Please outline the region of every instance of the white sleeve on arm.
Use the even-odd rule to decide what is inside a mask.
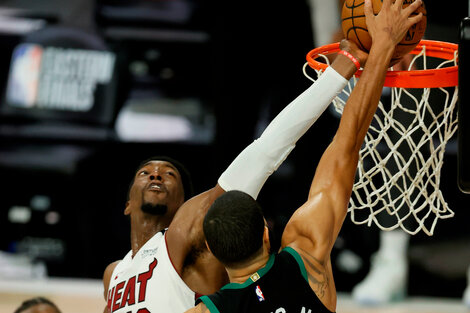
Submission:
[[[238,190],[248,193],[256,199],[267,178],[276,170],[294,148],[297,141],[312,125],[347,84],[347,80],[330,67],[317,79],[317,81],[281,111],[268,126],[260,137],[243,150],[219,178],[218,183],[225,191]]]

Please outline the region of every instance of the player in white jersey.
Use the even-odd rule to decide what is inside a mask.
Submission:
[[[195,294],[183,281],[172,265],[168,256],[168,252],[165,241],[165,231],[160,231],[148,241],[141,248],[133,258],[131,250],[116,267],[111,278],[110,287],[108,291],[108,307],[111,312],[128,312],[130,308],[135,312],[148,312],[147,308],[158,307],[170,308],[175,312],[182,312],[189,306],[194,305]],[[152,290],[151,296],[146,290]],[[174,301],[173,297],[179,299],[179,301]],[[168,297],[169,293],[172,297]]]
[[[310,87],[285,108],[269,125],[262,135],[245,149],[232,163],[220,177],[215,187],[186,201],[189,196],[183,167],[176,161],[166,158],[158,158],[147,161],[139,167],[130,188],[125,214],[130,216],[131,228],[131,250],[124,260],[112,263],[106,268],[103,279],[105,297],[107,301],[106,312],[144,313],[149,312],[180,313],[193,306],[196,294],[212,294],[229,281],[224,268],[206,248],[202,227],[202,222],[206,212],[217,197],[229,190],[241,190],[256,198],[265,181],[279,166],[293,149],[297,140],[302,136],[323,112],[332,100],[345,86],[357,69],[351,58],[344,55],[338,55],[330,68]],[[364,64],[367,55],[345,40],[341,45],[342,49],[348,52]],[[159,233],[167,228],[164,236]],[[150,256],[153,251],[157,254]]]

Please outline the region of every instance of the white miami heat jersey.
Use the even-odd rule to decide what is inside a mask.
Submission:
[[[153,236],[137,253],[132,259],[132,250],[126,256],[114,269],[110,282],[107,297],[107,305],[111,313],[155,313],[159,312],[164,313],[180,313],[185,311],[194,306],[195,294],[184,282],[174,268],[170,260],[166,244],[164,232],[162,231]]]

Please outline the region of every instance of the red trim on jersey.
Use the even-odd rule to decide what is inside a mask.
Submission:
[[[114,287],[110,290],[108,289],[107,302],[107,307],[109,308],[109,312],[113,311],[112,310],[112,303],[114,292],[115,287]]]

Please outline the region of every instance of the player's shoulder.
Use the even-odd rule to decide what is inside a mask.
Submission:
[[[106,268],[103,275],[103,280],[104,294],[105,300],[107,297],[107,293],[110,281],[113,273],[116,267],[122,261],[120,260],[116,261],[115,261],[109,264]]]
[[[108,264],[108,266],[106,266],[105,272],[107,271],[114,270],[114,269],[118,264],[122,262],[122,260],[118,260],[116,261],[115,261],[111,263]]]
[[[105,269],[103,276],[103,281],[109,281],[109,279],[111,276],[114,270],[122,260],[118,260],[109,264]]]

